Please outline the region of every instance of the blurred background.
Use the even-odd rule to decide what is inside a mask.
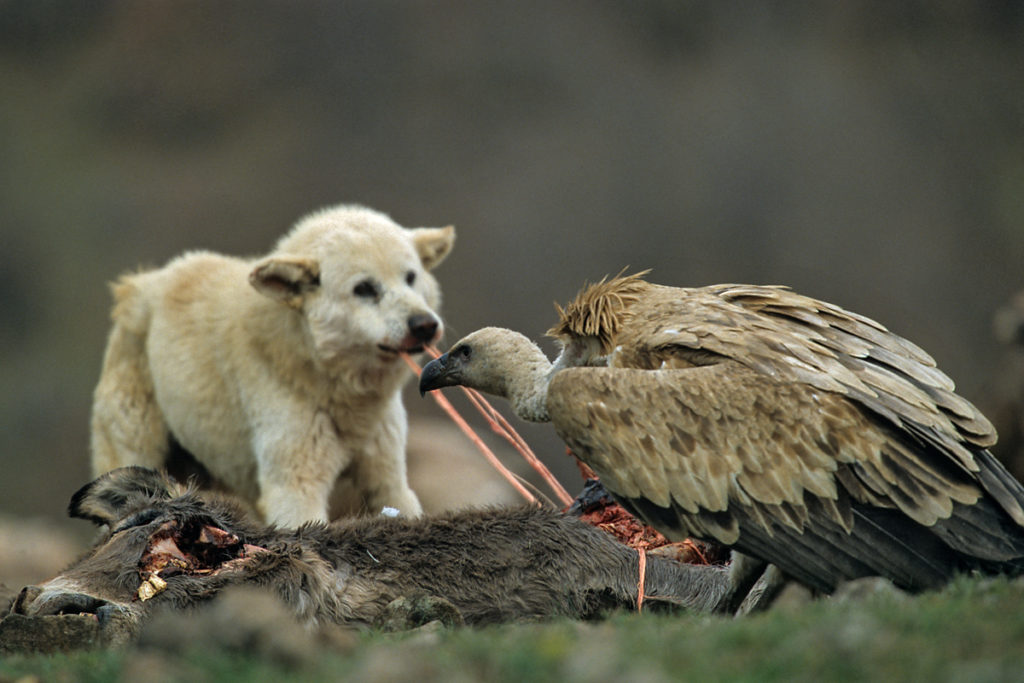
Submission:
[[[356,201],[384,211],[405,226],[456,224],[457,248],[436,273],[444,289],[449,342],[483,325],[499,324],[539,338],[554,320],[553,302],[570,299],[582,283],[626,267],[653,268],[652,281],[685,287],[731,281],[787,285],[877,319],[930,351],[966,397],[986,407],[1001,351],[991,332],[991,316],[1024,282],[1024,3],[939,0],[760,3],[670,0],[358,2],[0,0],[0,514],[62,518],[69,495],[90,478],[87,448],[90,404],[108,328],[109,281],[130,268],[159,265],[185,249],[203,248],[241,255],[263,254],[301,215],[327,204]],[[531,426],[523,434],[575,493],[580,479],[548,426]],[[416,415],[438,414],[409,387],[405,402]]]

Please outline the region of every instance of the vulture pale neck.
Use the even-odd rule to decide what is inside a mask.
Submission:
[[[556,370],[538,346],[527,338],[517,333],[512,333],[507,340],[506,349],[501,355],[505,379],[504,394],[511,404],[517,416],[523,420],[535,422],[549,422],[549,418],[546,401],[549,384],[552,376]]]

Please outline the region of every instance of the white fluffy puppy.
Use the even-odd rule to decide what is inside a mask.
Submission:
[[[94,401],[92,420],[92,462],[95,475],[126,465],[163,466],[173,437],[222,485],[256,505],[267,521],[286,527],[327,518],[328,495],[340,474],[359,495],[362,508],[375,512],[388,505],[408,515],[419,515],[422,507],[407,482],[405,455],[407,421],[399,390],[410,374],[398,354],[418,351],[441,336],[439,285],[428,272],[448,255],[455,238],[453,227],[405,229],[380,212],[357,206],[340,206],[316,212],[300,221],[265,258],[246,260],[205,252],[188,252],[159,269],[123,276],[114,286],[113,324]]]

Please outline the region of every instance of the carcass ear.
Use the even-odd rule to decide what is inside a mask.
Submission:
[[[176,487],[166,476],[156,470],[135,466],[116,469],[102,475],[80,489],[72,496],[68,509],[69,516],[90,520],[99,525],[110,524],[124,518],[129,510],[147,502],[156,502],[168,500],[172,497]]]
[[[453,247],[455,239],[455,230],[453,226],[449,226],[442,228],[416,228],[411,230],[415,247],[425,269],[430,270],[440,264],[447,256]]]
[[[319,287],[320,283],[320,270],[318,261],[299,257],[278,255],[265,258],[257,263],[249,276],[249,282],[258,291],[268,297],[282,302],[294,307],[300,307],[305,294]]]

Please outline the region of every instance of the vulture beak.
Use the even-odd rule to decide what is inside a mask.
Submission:
[[[458,385],[458,372],[453,372],[455,363],[451,362],[450,355],[446,353],[426,364],[423,368],[420,377],[419,390],[422,397],[426,392],[449,386]]]

